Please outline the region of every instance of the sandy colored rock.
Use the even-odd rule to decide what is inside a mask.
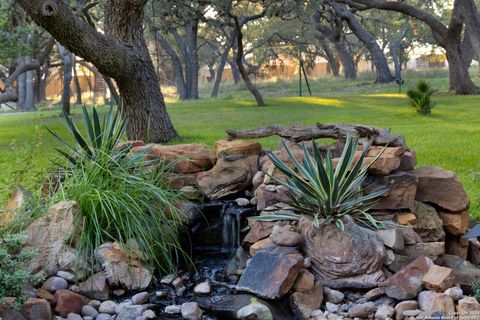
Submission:
[[[423,277],[422,282],[426,288],[433,290],[437,292],[442,292],[447,289],[452,287],[454,283],[454,279],[453,270],[449,268],[435,265],[432,265],[428,271]]]
[[[146,289],[149,285],[152,279],[152,273],[140,262],[140,258],[133,252],[129,253],[118,243],[107,243],[103,244],[95,250],[95,255],[103,270],[107,278],[108,283],[112,286],[119,286],[131,290],[136,290],[138,291]]]
[[[403,312],[409,310],[416,310],[418,307],[418,302],[415,300],[406,300],[398,303],[395,307],[395,316],[396,320],[402,320],[403,318]]]
[[[53,270],[66,246],[65,244],[71,239],[75,232],[74,220],[79,211],[77,203],[73,201],[64,201],[56,204],[50,207],[45,215],[31,223],[25,230],[27,237],[25,244],[26,248],[36,250],[36,254],[31,260],[28,266],[29,270],[33,273],[43,270],[49,271]]]
[[[230,156],[247,155],[259,155],[261,151],[261,144],[255,141],[239,140],[228,141],[226,140],[219,140],[221,141],[216,141],[214,145],[216,152],[218,158],[222,158]]]
[[[108,299],[109,297],[110,288],[109,288],[106,277],[104,272],[99,272],[89,277],[86,281],[79,284],[79,289],[81,294],[92,299],[97,299],[102,301]]]
[[[445,316],[453,314],[455,311],[455,307],[453,299],[448,295],[443,293],[439,293],[431,291],[423,291],[419,293],[418,298],[419,308],[426,313],[427,316],[431,316],[435,312],[442,312]]]
[[[309,271],[306,269],[301,269],[294,284],[293,289],[296,291],[308,291],[312,289],[313,289],[315,281],[314,275]]]
[[[444,230],[448,233],[452,235],[462,235],[466,233],[468,229],[469,217],[469,213],[467,209],[459,213],[451,213],[439,211],[438,214],[441,219],[443,223]]]
[[[262,250],[268,248],[272,248],[277,246],[272,242],[270,238],[266,238],[261,240],[260,240],[252,245],[250,246],[249,251],[250,255],[253,256],[258,252]]]
[[[416,199],[421,201],[433,203],[451,212],[459,212],[468,208],[469,202],[467,195],[462,185],[456,175],[451,171],[445,170],[438,167],[424,167],[416,170],[414,172],[418,179],[417,194]]]
[[[290,297],[290,301],[293,308],[298,310],[304,318],[308,318],[312,312],[320,308],[323,301],[323,288],[321,284],[317,283],[310,290],[306,291],[298,292],[294,292]]]
[[[475,297],[464,297],[464,298],[458,301],[457,310],[459,314],[459,316],[470,316],[480,315],[480,304]]]
[[[406,226],[409,225],[415,225],[417,221],[417,219],[415,215],[409,212],[401,212],[396,215],[396,217],[398,224]]]
[[[132,148],[132,152],[137,152],[147,150],[146,158],[149,160],[162,160],[169,164],[174,164],[173,171],[180,173],[194,173],[208,170],[213,167],[216,158],[214,152],[206,146],[201,144],[187,144],[167,145],[152,144],[145,146],[141,146]]]
[[[52,317],[52,312],[50,303],[44,299],[30,298],[22,306],[20,311],[23,317],[28,320],[50,320]]]

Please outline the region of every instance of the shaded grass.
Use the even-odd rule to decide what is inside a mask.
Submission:
[[[336,92],[332,89],[327,89],[317,92],[322,97],[280,97],[267,99],[268,106],[264,108],[256,107],[252,100],[231,99],[225,96],[219,100],[206,99],[193,102],[169,103],[168,110],[177,129],[182,137],[181,142],[192,143],[202,143],[212,146],[214,141],[226,137],[225,129],[242,129],[259,127],[276,123],[286,125],[295,123],[312,124],[319,122],[343,122],[358,123],[383,127],[391,127],[394,133],[403,134],[406,138],[407,144],[417,152],[418,166],[435,165],[456,172],[465,187],[472,202],[471,214],[480,218],[480,181],[475,180],[475,173],[480,172],[480,163],[477,159],[480,149],[479,141],[480,135],[480,112],[479,97],[471,96],[456,96],[446,93],[447,79],[436,79],[434,86],[444,91],[434,98],[437,103],[432,115],[427,117],[419,116],[409,104],[405,96],[396,94],[397,89],[396,85],[361,85],[339,81],[344,87],[339,85]],[[9,115],[0,115],[0,202],[5,199],[6,194],[13,184],[20,181],[29,188],[38,189],[40,179],[35,174],[48,166],[48,158],[55,143],[42,126],[47,125],[57,131],[63,131],[58,111],[45,111],[47,112]],[[260,140],[263,146],[269,148],[276,147],[279,138],[273,137]],[[251,98],[239,90],[241,98]],[[24,175],[23,182],[18,177],[20,172]],[[75,110],[75,117],[79,120],[79,113]],[[30,162],[24,162],[23,158],[29,158]]]

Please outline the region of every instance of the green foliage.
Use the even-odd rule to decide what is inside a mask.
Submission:
[[[34,253],[33,251],[26,250],[21,248],[22,243],[25,239],[25,235],[19,234],[11,234],[3,233],[0,236],[0,304],[2,304],[6,297],[17,297],[13,304],[14,307],[19,308],[28,298],[23,291],[24,286],[30,283],[36,285],[42,280],[42,277],[37,275],[31,275],[29,271],[25,268],[25,264],[30,261]]]
[[[374,229],[383,228],[383,224],[377,221],[367,212],[376,203],[376,199],[387,190],[381,189],[369,194],[364,194],[362,186],[367,174],[368,169],[381,153],[368,165],[362,165],[366,154],[366,149],[356,161],[355,156],[358,146],[357,140],[349,136],[346,140],[345,147],[335,169],[331,153],[327,150],[326,157],[322,155],[316,143],[312,140],[313,157],[303,143],[303,158],[300,164],[284,142],[283,145],[296,169],[291,168],[277,156],[272,153],[267,154],[270,160],[286,176],[286,180],[281,180],[271,176],[275,181],[288,188],[292,195],[292,200],[290,204],[293,210],[299,214],[307,214],[312,216],[314,225],[335,223],[339,229],[344,230],[342,219],[345,215],[350,215],[361,225]],[[259,216],[258,220],[270,219],[275,218],[275,214],[271,216]]]
[[[471,284],[474,297],[479,301],[480,301],[480,282],[476,281]]]
[[[419,81],[416,85],[415,89],[412,89],[407,92],[407,95],[410,99],[410,104],[415,108],[418,113],[423,115],[427,115],[431,114],[431,109],[437,104],[431,100],[432,95],[438,91],[433,89],[432,89],[429,83],[425,81]]]
[[[77,223],[82,231],[75,242],[79,253],[88,262],[97,246],[107,241],[116,241],[133,249],[130,244],[134,240],[144,259],[164,272],[171,272],[175,267],[178,256],[182,253],[178,237],[178,229],[180,225],[180,215],[174,204],[179,198],[178,194],[165,187],[165,174],[168,170],[163,164],[144,161],[145,152],[129,155],[130,148],[119,148],[118,144],[125,130],[125,123],[111,108],[102,121],[94,107],[92,117],[84,108],[83,113],[88,138],[84,137],[69,116],[65,114],[66,127],[76,142],[76,147],[70,144],[52,132],[65,148],[57,150],[66,163],[61,172],[63,181],[53,197],[55,201],[66,200],[76,200],[81,210]]]

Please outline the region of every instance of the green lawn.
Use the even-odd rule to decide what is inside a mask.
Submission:
[[[480,149],[480,112],[479,97],[465,96],[454,96],[442,92],[436,98],[437,104],[432,116],[424,117],[417,115],[409,105],[404,95],[393,94],[396,90],[395,85],[377,86],[368,92],[391,92],[387,94],[363,94],[363,85],[353,85],[338,90],[325,90],[321,97],[283,97],[267,99],[268,106],[263,108],[256,107],[251,100],[242,100],[224,96],[221,100],[202,100],[195,102],[170,103],[168,109],[174,123],[182,138],[182,142],[195,142],[212,145],[214,141],[225,137],[225,130],[229,128],[235,129],[252,128],[276,123],[286,125],[297,123],[307,124],[335,122],[351,122],[392,128],[393,132],[405,135],[408,145],[416,151],[419,165],[436,165],[456,172],[469,194],[472,204],[471,212],[476,217],[480,217],[480,182],[475,179],[475,173],[480,172],[480,163],[477,159]],[[58,111],[45,111],[36,113],[16,114],[0,114],[0,202],[4,200],[11,186],[19,182],[31,189],[38,189],[42,172],[48,165],[55,143],[43,126],[47,126],[55,130],[63,130]],[[261,140],[263,146],[271,148],[279,141],[276,137]],[[74,112],[79,119],[78,109]]]

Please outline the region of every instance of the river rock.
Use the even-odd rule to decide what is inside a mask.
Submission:
[[[116,308],[118,304],[116,302],[109,300],[102,302],[99,307],[99,312],[102,313],[111,314],[115,314],[116,312]]]
[[[167,145],[149,144],[151,145],[134,147],[131,152],[146,152],[146,160],[163,160],[167,164],[174,164],[173,171],[180,173],[193,173],[208,170],[213,167],[216,158],[214,152],[207,147],[201,144],[187,144]]]
[[[400,302],[395,306],[395,310],[396,320],[402,320],[404,312],[410,310],[416,310],[418,307],[418,302],[415,300],[406,300]]]
[[[424,241],[440,241],[445,239],[445,233],[443,229],[443,223],[436,211],[433,207],[427,204],[417,201],[415,201],[412,211],[415,215],[417,219],[417,223],[415,225],[415,229],[416,231]]]
[[[297,232],[295,227],[291,225],[287,225],[281,226],[277,224],[273,226],[272,233],[270,234],[270,238],[272,241],[274,243],[281,246],[288,246],[292,247],[297,245],[302,241],[302,236]]]
[[[193,290],[195,294],[202,295],[209,294],[211,290],[210,284],[209,281],[205,281],[201,283],[200,283],[195,286]]]
[[[68,287],[68,283],[65,279],[58,277],[54,276],[49,278],[43,283],[42,288],[50,292],[51,293],[55,293],[57,290],[62,289],[67,289]]]
[[[389,278],[385,282],[382,286],[385,286],[385,292],[389,297],[399,300],[413,299],[421,291],[422,281],[423,278],[433,264],[432,260],[426,257],[419,257]]]
[[[146,303],[148,300],[149,295],[148,292],[141,292],[132,296],[131,299],[133,304],[140,305]]]
[[[365,302],[367,303],[356,304],[349,307],[348,313],[348,317],[353,318],[359,318],[366,319],[370,317],[375,314],[377,309],[374,304],[373,302]]]
[[[446,232],[452,235],[462,235],[466,233],[468,229],[469,217],[469,213],[467,209],[459,213],[451,213],[440,211],[438,212],[439,216],[443,222],[443,226]]]
[[[418,179],[418,183],[416,199],[421,201],[433,203],[451,212],[459,212],[468,208],[469,202],[467,195],[456,175],[452,171],[448,171],[437,167],[423,167],[425,168],[416,169],[414,172]]]
[[[289,247],[275,247],[277,248],[266,250],[260,250],[253,256],[242,275],[237,285],[237,290],[250,292],[255,294],[260,297],[271,299],[279,298],[289,291],[292,287],[300,270],[303,266],[303,256],[293,248]]]
[[[308,318],[313,311],[319,309],[322,303],[323,299],[323,288],[321,284],[317,283],[310,290],[306,291],[298,292],[294,292],[290,297],[290,301],[293,308],[295,310],[305,318]]]
[[[25,244],[26,248],[36,250],[36,254],[31,260],[28,267],[32,273],[36,273],[41,270],[47,271],[47,273],[51,273],[58,261],[60,255],[66,243],[73,235],[75,231],[74,220],[79,211],[77,203],[73,201],[64,201],[56,204],[50,207],[45,215],[31,223],[26,229],[27,238]]]
[[[200,320],[202,317],[202,313],[203,313],[199,306],[197,302],[188,302],[182,304],[180,310],[181,308],[181,314],[184,319],[189,320]]]
[[[238,312],[242,310],[241,314],[247,314],[251,315],[250,311],[258,315],[258,311],[267,316],[271,314],[274,320],[289,320],[294,319],[294,315],[290,314],[290,312],[283,304],[273,303],[261,299],[249,294],[238,293],[234,295],[216,295],[209,297],[200,297],[198,300],[199,306],[209,314],[213,315],[219,319],[237,319]],[[258,319],[265,319],[263,318],[257,318]],[[256,304],[262,304],[260,306]]]
[[[328,287],[324,287],[324,293],[327,300],[328,301],[334,304],[338,304],[338,303],[342,302],[345,297],[344,293],[342,293],[342,292]]]
[[[343,232],[334,224],[321,225],[317,228],[312,225],[311,222],[307,222],[302,225],[302,229],[305,241],[304,247],[304,251],[311,260],[312,264],[311,268],[317,278],[325,285],[334,288],[350,287],[357,288],[369,288],[377,286],[379,282],[384,281],[384,275],[381,269],[385,259],[385,250],[381,239],[372,231],[361,227],[356,224],[351,217],[347,216],[343,220],[345,228]]]
[[[81,294],[92,299],[97,299],[102,301],[108,299],[110,289],[108,285],[106,277],[104,272],[99,272],[89,277],[85,282],[79,284],[79,289]]]
[[[428,271],[423,277],[422,282],[427,289],[433,290],[437,292],[442,292],[449,288],[453,287],[454,281],[453,270],[449,268],[444,267],[435,265],[432,265]]]
[[[120,313],[116,316],[115,320],[129,320],[136,319],[141,316],[144,311],[146,310],[146,306],[144,305],[129,305],[124,307]]]
[[[82,307],[81,314],[84,316],[88,316],[94,318],[100,313],[95,309],[95,308],[90,305],[86,305]]]
[[[60,289],[55,292],[54,296],[56,303],[54,311],[62,317],[66,317],[69,313],[73,313],[80,314],[83,306],[88,303],[88,299],[80,294],[64,289]]]
[[[389,305],[383,304],[377,310],[374,317],[379,320],[384,320],[391,319],[395,313],[395,308]]]
[[[460,300],[463,296],[463,290],[459,287],[452,287],[450,288],[446,289],[444,293],[452,297],[453,300],[456,301]]]
[[[417,186],[417,178],[412,172],[404,172],[396,172],[384,177],[372,176],[367,178],[364,184],[367,185],[367,192],[382,188],[387,188],[387,191],[379,197],[379,201],[375,205],[374,209],[381,210],[390,209],[388,210],[408,209],[413,207],[415,199]]]
[[[137,291],[146,289],[149,285],[152,279],[152,273],[145,267],[141,263],[139,257],[133,253],[129,253],[118,243],[106,243],[103,244],[95,250],[95,255],[103,270],[107,278],[108,283],[113,286],[120,286],[130,290],[135,290]]]

